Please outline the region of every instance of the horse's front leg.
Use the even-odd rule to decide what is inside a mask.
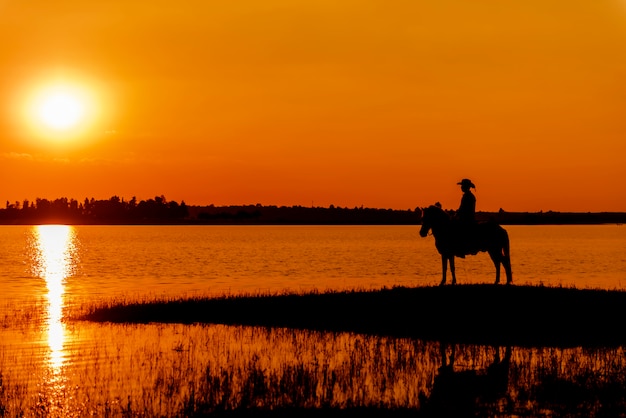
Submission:
[[[446,283],[447,263],[447,258],[446,256],[442,254],[441,256],[442,264],[442,280],[440,284],[442,286]]]
[[[455,262],[454,260],[455,258],[453,254],[449,259],[451,276],[452,276],[452,283],[453,285],[456,284],[455,266]]]
[[[500,283],[500,270],[501,264],[502,263],[499,262],[495,263],[496,273],[495,285]]]

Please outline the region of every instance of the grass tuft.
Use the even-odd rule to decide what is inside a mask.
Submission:
[[[79,319],[100,322],[129,323],[204,323],[276,327],[408,337],[461,343],[527,346],[616,346],[626,343],[626,335],[616,330],[616,324],[622,317],[623,306],[626,306],[626,292],[604,290],[538,286],[501,286],[475,284],[439,287],[398,287],[373,290],[329,291],[325,292],[265,294],[188,298],[115,303],[95,307]]]

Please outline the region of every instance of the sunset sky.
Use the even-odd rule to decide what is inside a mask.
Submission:
[[[0,0],[0,202],[62,197],[106,199],[112,196],[145,199],[158,195],[195,205],[243,204],[368,207],[405,209],[440,202],[447,208],[457,208],[462,193],[456,183],[466,176],[476,183],[477,210],[540,211],[626,211],[626,0],[528,0],[348,1],[304,0],[169,1]]]

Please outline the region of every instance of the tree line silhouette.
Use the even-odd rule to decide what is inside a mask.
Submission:
[[[0,222],[5,223],[25,224],[48,223],[103,224],[156,223],[168,223],[182,220],[188,216],[188,209],[185,202],[168,201],[164,196],[157,196],[152,199],[138,201],[135,196],[129,200],[125,200],[116,195],[107,200],[100,200],[85,198],[82,202],[64,197],[51,200],[39,198],[32,202],[27,200],[13,203],[7,202],[5,209],[0,210]]]
[[[6,202],[5,208],[0,208],[0,224],[37,224],[56,223],[79,224],[164,224],[257,225],[416,225],[421,223],[422,210],[418,208],[404,210],[368,208],[364,207],[344,208],[338,206],[320,207],[260,205],[198,206],[188,205],[184,202],[169,201],[162,195],[146,200],[138,200],[135,196],[128,200],[115,195],[108,199],[98,200],[89,197],[81,201],[64,197],[51,200],[38,198],[33,201],[25,200],[21,202]],[[626,223],[626,213],[616,212],[583,213],[543,212],[509,212],[502,210],[495,212],[476,212],[477,221],[493,220],[501,224],[579,224]]]
[[[190,216],[202,223],[221,224],[272,224],[279,225],[283,224],[300,225],[393,225],[418,224],[421,220],[421,212],[420,208],[403,210],[366,208],[364,207],[344,208],[331,205],[327,207],[281,206],[265,206],[259,204],[255,205],[235,206],[218,206],[190,207]]]
[[[418,224],[422,217],[420,208],[404,210],[378,209],[359,207],[351,209],[333,206],[323,207],[243,205],[219,206],[190,206],[183,202],[169,201],[162,195],[151,199],[138,201],[136,196],[129,200],[115,196],[105,200],[99,200],[86,198],[82,201],[63,197],[52,200],[38,198],[34,201],[12,202],[7,201],[4,209],[0,209],[0,224],[31,224],[54,223],[90,224],[271,224]]]

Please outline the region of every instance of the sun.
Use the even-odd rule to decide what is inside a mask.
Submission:
[[[69,131],[77,127],[86,121],[89,104],[85,92],[75,86],[63,85],[55,85],[41,90],[36,96],[33,103],[32,112],[32,116],[39,125],[43,128],[58,132]]]
[[[63,144],[70,145],[85,145],[96,139],[101,128],[102,116],[102,100],[100,88],[96,83],[82,80],[77,78],[76,80],[44,80],[36,84],[32,84],[23,94],[20,107],[22,125],[25,129],[27,139],[38,144],[59,146]]]
[[[54,130],[66,130],[77,126],[82,120],[85,115],[85,104],[77,94],[64,90],[46,92],[42,96],[39,102],[36,106],[35,115],[42,124]]]
[[[106,81],[78,71],[57,70],[45,71],[23,80],[9,91],[6,102],[10,104],[7,108],[15,138],[35,148],[62,152],[90,147],[95,143],[109,138],[106,134],[116,122],[113,103],[118,101],[115,87]]]

